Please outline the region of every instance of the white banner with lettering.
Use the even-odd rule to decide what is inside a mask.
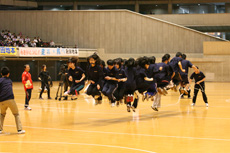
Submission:
[[[26,47],[19,47],[19,56],[22,57],[58,57],[75,56],[79,56],[79,50],[76,48],[42,48]]]

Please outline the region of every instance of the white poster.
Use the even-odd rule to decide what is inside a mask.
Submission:
[[[62,57],[69,56],[67,57],[72,56],[79,56],[79,50],[76,48],[42,48],[26,47],[19,47],[19,56],[22,57]]]

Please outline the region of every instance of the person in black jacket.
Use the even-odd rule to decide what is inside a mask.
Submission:
[[[51,85],[52,87],[52,82],[49,72],[45,69],[47,69],[46,65],[42,65],[42,70],[39,75],[38,78],[41,82],[42,83],[42,87],[41,87],[42,89],[40,93],[39,99],[42,99],[43,101],[42,95],[46,87],[47,90],[48,98],[48,99],[52,99],[50,96],[50,88],[49,81],[51,81]]]
[[[77,57],[73,57],[71,58],[70,59],[69,66],[70,68],[68,72],[69,80],[70,81],[72,82],[72,86],[71,86],[70,90],[64,93],[64,96],[70,95],[71,94],[72,95],[71,99],[74,100],[76,100],[78,96],[80,91],[84,88],[85,84],[84,80],[85,78],[85,73],[78,65],[77,67],[78,59]]]
[[[195,80],[194,93],[192,106],[195,106],[197,95],[199,91],[200,90],[201,90],[204,102],[205,102],[207,108],[209,105],[208,106],[208,101],[205,91],[205,78],[206,78],[203,72],[200,71],[198,67],[195,67],[198,69],[194,69],[194,73],[192,73],[191,77],[190,75],[190,79],[189,83],[190,81],[190,85],[193,79]]]
[[[182,68],[182,64],[181,63],[183,59],[180,57],[182,57],[182,53],[181,52],[177,52],[175,57],[174,58],[170,60],[169,65],[172,67],[175,74],[172,79],[174,84],[174,88],[173,88],[175,92],[177,92],[177,88],[180,83],[182,80],[181,76],[179,72],[180,71],[185,72],[185,69]]]
[[[114,65],[114,61],[112,60],[108,60],[107,62],[108,66],[105,77],[106,82],[103,88],[102,93],[106,96],[107,96],[111,103],[111,106],[114,107],[115,105],[115,100],[116,100],[114,96],[114,93],[118,86],[118,70]]]
[[[103,87],[104,72],[103,71],[99,64],[100,64],[100,59],[97,54],[94,54],[88,57],[88,59],[89,64],[90,64],[87,70],[87,75],[88,81],[90,84],[87,90],[87,95],[91,95],[95,100],[95,105],[98,105],[96,104],[101,103],[102,98],[101,93],[101,91]]]
[[[136,92],[137,85],[136,84],[137,71],[136,66],[135,60],[133,58],[129,58],[125,63],[125,73],[127,77],[127,81],[125,82],[125,86],[126,85],[124,94],[125,96],[125,102],[127,106],[127,110],[129,113],[131,108],[135,113],[135,111],[136,107],[137,109],[138,101],[138,96]],[[133,105],[131,105],[131,102],[133,102]]]
[[[119,58],[115,60],[115,66],[118,70],[118,87],[115,92],[114,95],[116,98],[117,103],[116,103],[118,107],[121,102],[122,104],[122,100],[124,95],[126,84],[125,86],[125,82],[127,79],[127,75],[126,77],[125,71],[126,70],[122,69],[122,65],[121,62],[122,62],[121,58]]]

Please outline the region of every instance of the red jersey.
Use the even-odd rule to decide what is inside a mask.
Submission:
[[[29,72],[25,71],[22,73],[22,83],[24,84],[24,88],[25,90],[28,89],[33,89],[33,85],[31,75]],[[31,86],[26,86],[26,85],[28,81],[30,82]]]

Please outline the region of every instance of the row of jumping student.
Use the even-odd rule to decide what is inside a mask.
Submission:
[[[63,96],[72,95],[72,99],[76,99],[80,91],[85,87],[85,79],[88,80],[88,85],[86,88],[86,94],[92,96],[95,100],[95,104],[101,103],[102,99],[102,94],[109,98],[112,107],[117,106],[124,101],[126,103],[128,113],[132,109],[134,112],[137,107],[139,99],[139,92],[142,96],[143,101],[150,98],[153,102],[152,107],[153,110],[157,111],[161,104],[161,95],[166,95],[168,89],[173,89],[175,92],[180,84],[180,93],[182,97],[187,94],[190,99],[190,91],[188,77],[188,69],[193,68],[195,72],[191,75],[190,80],[194,78],[196,83],[194,90],[193,105],[194,107],[196,100],[197,94],[200,88],[207,107],[208,105],[204,83],[205,77],[203,73],[199,71],[198,67],[192,64],[190,61],[186,60],[186,55],[178,52],[175,57],[171,59],[169,54],[165,54],[162,58],[162,63],[155,63],[155,57],[141,57],[137,59],[131,58],[125,61],[120,58],[106,61],[108,66],[106,69],[104,63],[96,53],[88,57],[88,66],[86,72],[77,65],[78,59],[73,57],[69,61],[69,66],[68,77],[72,84],[71,88],[63,94],[65,95]]]

